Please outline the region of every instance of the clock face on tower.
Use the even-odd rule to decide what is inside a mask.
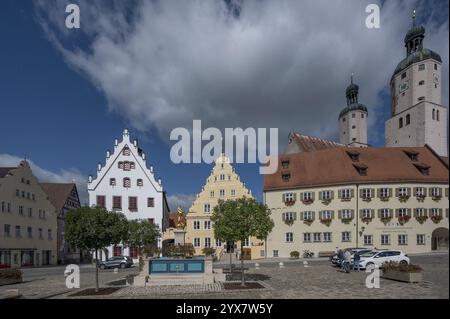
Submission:
[[[406,89],[407,91],[409,87],[409,83],[410,82],[407,81],[403,82],[401,85],[400,83],[399,89],[400,93],[402,93],[406,91]]]
[[[439,80],[439,75],[435,74],[433,74],[433,83],[437,85],[438,85],[440,81],[439,82],[440,78]]]

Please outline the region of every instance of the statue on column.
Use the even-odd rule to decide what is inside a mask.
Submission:
[[[178,216],[177,229],[182,230],[185,228],[184,217],[184,213],[181,207],[178,207],[177,212],[178,210]]]

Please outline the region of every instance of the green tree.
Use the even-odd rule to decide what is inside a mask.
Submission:
[[[127,237],[125,241],[128,247],[138,247],[140,254],[142,254],[144,247],[150,245],[155,244],[160,236],[160,234],[158,226],[152,223],[147,220],[133,220],[128,222],[128,233]]]
[[[219,201],[218,205],[214,209],[211,219],[214,223],[215,238],[222,240],[224,242],[240,241],[241,247],[241,256],[244,248],[244,241],[251,237],[255,237],[261,240],[265,240],[273,228],[274,224],[270,217],[270,211],[267,206],[262,204],[251,198],[244,197],[236,200]],[[241,257],[241,277],[242,285],[245,285],[244,270],[244,259]]]
[[[98,251],[110,245],[118,244],[127,239],[128,231],[128,223],[124,215],[99,208],[82,207],[67,213],[65,223],[65,240],[72,246],[84,250],[95,251],[95,258],[97,263],[98,257]],[[94,291],[98,292],[99,288],[98,275],[98,265],[96,265],[95,282],[96,286]]]

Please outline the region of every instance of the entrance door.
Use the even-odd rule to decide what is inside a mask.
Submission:
[[[432,250],[449,250],[449,230],[446,228],[441,227],[434,230],[432,234]]]
[[[227,242],[226,245],[226,252],[229,253],[234,253],[234,249],[235,245],[233,241],[229,241],[231,242]]]

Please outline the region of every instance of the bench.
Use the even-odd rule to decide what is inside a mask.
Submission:
[[[323,251],[318,253],[318,257],[332,257],[336,254],[335,253],[334,251]]]

